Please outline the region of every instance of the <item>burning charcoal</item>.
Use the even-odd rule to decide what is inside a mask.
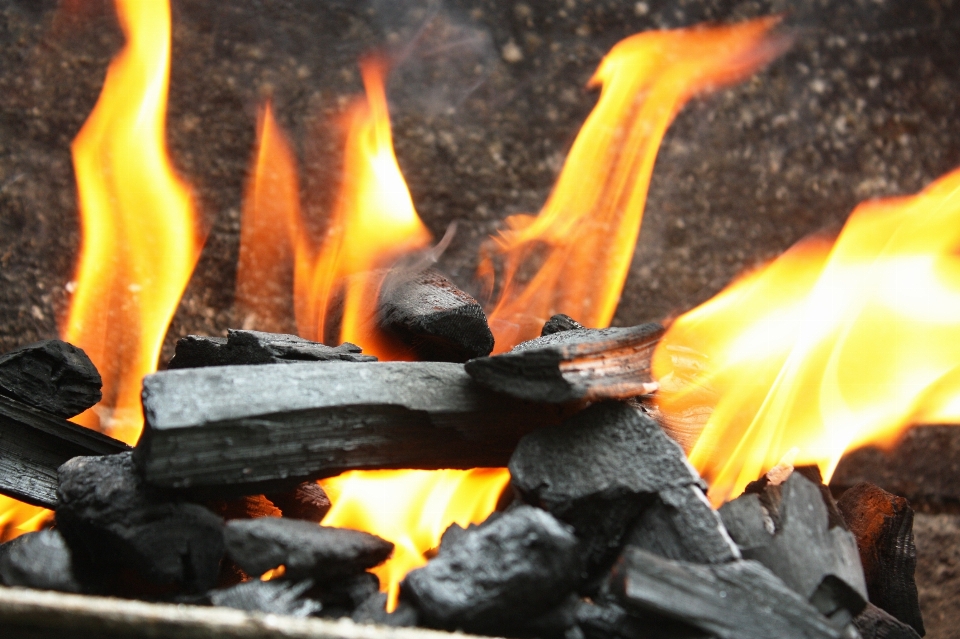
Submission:
[[[360,354],[361,348],[348,342],[334,348],[293,335],[268,333],[256,331],[230,329],[227,338],[217,337],[188,336],[178,340],[174,357],[168,362],[168,369],[173,369],[235,365],[250,365],[312,361],[376,361],[377,357]]]
[[[292,491],[284,493],[274,493],[269,496],[271,501],[279,508],[284,517],[320,522],[330,509],[331,503],[323,488],[315,482],[305,482]]]
[[[33,505],[54,509],[57,503],[57,469],[65,462],[74,457],[88,455],[105,455],[131,450],[126,444],[42,411],[7,398],[0,395],[0,494],[7,495]]]
[[[563,314],[556,314],[551,317],[544,325],[541,331],[541,337],[560,332],[585,328],[580,324],[567,315]]]
[[[857,615],[865,605],[867,592],[855,539],[851,533],[840,525],[830,526],[829,510],[819,487],[797,471],[780,485],[767,485],[760,494],[747,494],[723,506],[720,513],[731,535],[740,546],[744,558],[758,560],[792,588],[810,601],[821,613],[835,619],[838,624]]]
[[[418,624],[419,616],[417,609],[405,600],[399,600],[396,609],[390,613],[386,612],[387,597],[386,593],[377,592],[360,604],[351,615],[352,622],[374,624],[393,627],[413,627]]]
[[[657,500],[651,507],[643,511],[626,538],[626,544],[644,549],[670,559],[688,561],[696,563],[721,563],[742,558],[739,550],[730,537],[719,516],[713,509],[699,486],[689,485],[661,490]]]
[[[429,469],[504,466],[520,437],[538,427],[558,423],[563,409],[529,404],[477,388],[460,364],[418,362],[334,363],[322,364],[293,364],[185,369],[154,374],[144,379],[143,397],[146,425],[135,454],[147,481],[156,486],[187,489],[209,498],[280,491],[297,483],[353,469],[405,468]]]
[[[695,626],[721,639],[787,639],[840,638],[841,630],[823,616],[809,603],[757,561],[742,561],[705,565],[673,561],[637,548],[626,548],[611,575],[611,585],[626,609],[661,614]]]
[[[263,517],[280,517],[282,513],[271,500],[262,495],[251,495],[229,500],[213,500],[203,503],[207,508],[225,520],[244,519],[251,519]]]
[[[639,613],[635,611],[629,612],[619,605],[611,602],[594,603],[590,602],[581,602],[576,611],[577,623],[587,639],[710,639],[706,632],[684,623],[647,612]]]
[[[922,637],[924,629],[914,577],[917,557],[912,528],[914,513],[906,499],[887,492],[872,484],[860,483],[844,492],[838,504],[845,520],[856,538],[870,601],[902,622],[912,626]]]
[[[862,613],[854,619],[854,624],[860,634],[861,639],[919,639],[920,636],[915,629],[899,620],[885,611],[872,604],[868,604]]]
[[[44,530],[25,534],[0,546],[0,583],[5,585],[68,592],[80,592],[80,586],[74,577],[71,554],[59,532],[55,530]]]
[[[236,520],[227,523],[224,535],[228,554],[243,570],[252,575],[259,575],[282,564],[285,568],[284,575],[292,579],[313,577],[319,584],[360,573],[385,561],[393,551],[393,544],[368,533],[352,530],[320,526],[307,521],[269,517],[249,520]]]
[[[428,624],[436,627],[486,633],[505,632],[560,604],[577,584],[581,570],[577,539],[569,529],[544,511],[527,506],[519,506],[442,542],[438,555],[425,566],[409,573],[402,585],[402,593],[410,598]]]
[[[60,340],[52,339],[28,345],[0,355],[0,394],[64,418],[72,417],[91,407],[101,400],[102,380],[96,368],[82,349]]]
[[[313,615],[322,609],[322,603],[301,596],[313,586],[311,579],[295,582],[282,579],[264,581],[253,579],[229,588],[211,591],[207,596],[213,605],[227,607],[247,611],[302,617]]]
[[[650,378],[650,359],[663,330],[662,326],[652,323],[629,328],[577,329],[558,332],[523,343],[504,354],[472,360],[466,364],[466,370],[477,382],[495,391],[525,400],[559,403],[581,400],[623,399],[648,393],[657,388]]]
[[[543,508],[574,527],[580,540],[588,572],[595,573],[613,560],[630,525],[661,491],[702,484],[695,470],[688,464],[681,448],[666,436],[656,423],[634,407],[621,402],[605,402],[594,405],[575,415],[559,426],[535,431],[521,440],[509,463],[512,485],[525,502]]]
[[[108,567],[127,568],[147,581],[157,584],[177,584],[193,591],[206,591],[216,583],[220,561],[224,551],[222,519],[198,504],[166,501],[144,485],[134,469],[130,452],[104,457],[78,457],[67,462],[60,468],[56,524],[74,555],[75,562],[84,562],[89,569],[100,571]]]
[[[494,339],[481,306],[476,300],[456,287],[449,279],[429,268],[412,277],[404,271],[398,271],[388,276],[382,288],[378,305],[378,324],[382,329],[395,335],[404,343],[412,347],[418,359],[428,361],[464,362],[469,359],[488,355],[493,349]]]

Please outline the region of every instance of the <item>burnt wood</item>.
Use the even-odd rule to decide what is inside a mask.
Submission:
[[[558,403],[582,400],[622,399],[650,393],[655,387],[650,376],[650,359],[664,328],[658,324],[651,323],[628,328],[576,329],[557,332],[522,343],[507,353],[472,360],[466,364],[466,370],[477,382],[495,391],[525,400]]]
[[[586,328],[569,316],[564,314],[555,314],[543,326],[541,332],[541,337],[560,332],[577,329]]]
[[[22,535],[0,546],[0,583],[9,586],[15,586],[67,592],[79,592],[81,587],[74,575],[71,553],[58,530],[43,530]]]
[[[0,394],[64,418],[72,417],[95,405],[101,398],[102,380],[95,366],[83,350],[64,341],[52,339],[28,345],[0,355]]]
[[[853,621],[862,639],[919,639],[921,635],[912,627],[902,622],[882,609],[869,603],[862,613]]]
[[[270,501],[279,508],[284,517],[320,522],[330,509],[331,505],[329,498],[321,486],[315,482],[304,482],[292,491],[280,493],[272,493],[269,497]]]
[[[758,562],[745,560],[721,564],[704,565],[673,561],[637,548],[627,548],[611,573],[611,588],[626,609],[660,614],[695,626],[720,639],[824,639],[841,637],[841,629],[823,616],[809,603]]]
[[[294,364],[205,368],[166,371],[145,377],[143,396],[146,427],[134,454],[147,481],[154,485],[203,492],[212,495],[275,492],[282,486],[291,488],[298,483],[354,469],[411,468],[429,469],[505,466],[519,438],[538,427],[559,423],[564,408],[531,404],[498,395],[476,386],[458,363],[336,363],[322,364]]]
[[[131,450],[126,444],[48,413],[0,395],[0,493],[33,505],[54,509],[57,504],[57,469],[66,461],[76,456],[105,455]]]
[[[464,362],[470,359],[488,355],[494,348],[494,337],[488,326],[486,315],[479,303],[434,269],[427,269],[413,275],[401,269],[389,274],[382,286],[377,309],[377,321],[380,328],[394,335],[411,348],[420,360],[432,361]]]
[[[917,553],[913,532],[914,513],[906,499],[887,492],[872,484],[862,483],[847,490],[838,502],[841,513],[856,539],[865,576],[870,602],[912,627],[922,636],[925,632],[919,604],[917,587],[914,578],[917,560]]]
[[[234,365],[252,365],[309,361],[376,361],[376,357],[362,354],[361,347],[346,342],[334,348],[293,335],[269,333],[259,331],[230,329],[226,338],[220,337],[188,336],[178,340],[174,356],[166,368],[171,369]]]

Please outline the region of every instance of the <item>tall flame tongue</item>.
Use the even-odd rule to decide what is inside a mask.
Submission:
[[[798,448],[797,464],[818,464],[827,482],[846,449],[867,443],[892,443],[910,423],[958,422],[960,409],[960,170],[943,177],[917,196],[864,203],[854,211],[832,248],[824,241],[805,241],[760,271],[740,280],[709,302],[677,319],[660,343],[653,362],[655,377],[681,383],[665,383],[659,399],[662,412],[678,417],[699,404],[710,404],[714,409],[689,458],[711,484],[711,497],[718,503],[741,492],[745,485],[776,464],[789,449]],[[696,367],[683,365],[691,357],[699,361]]]
[[[504,278],[499,301],[489,317],[499,353],[515,344],[537,336],[545,320],[556,313],[565,313],[587,326],[606,327],[613,318],[638,238],[648,187],[660,142],[677,112],[694,94],[743,79],[776,56],[787,43],[768,34],[778,19],[767,18],[730,26],[641,33],[621,41],[606,55],[589,86],[603,86],[599,101],[576,138],[553,192],[538,217],[522,215],[507,218],[508,227],[488,250],[478,272],[492,290],[493,273],[499,268]],[[519,278],[532,264],[536,273],[525,282]]]
[[[104,380],[104,398],[100,405],[77,419],[88,427],[98,424],[114,436],[132,444],[142,428],[140,393],[142,376],[155,371],[164,336],[198,257],[200,243],[195,234],[193,205],[189,188],[176,176],[165,149],[165,119],[171,43],[171,16],[167,1],[116,0],[116,9],[128,43],[110,66],[99,101],[72,146],[82,222],[82,247],[77,274],[77,286],[64,331],[64,339],[82,348],[97,366]]]

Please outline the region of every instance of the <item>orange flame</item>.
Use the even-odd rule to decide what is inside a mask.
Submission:
[[[368,531],[392,542],[396,545],[392,557],[384,564],[374,570],[388,593],[388,612],[396,608],[400,582],[409,571],[427,563],[425,553],[438,547],[443,532],[454,522],[464,527],[472,523],[481,523],[495,509],[499,496],[509,482],[509,472],[505,469],[474,469],[469,470],[413,471],[354,471],[320,482],[331,499],[332,506],[322,524]]]
[[[484,257],[478,272],[492,292],[495,262],[501,261],[504,280],[499,301],[489,317],[499,353],[538,334],[545,320],[555,313],[565,313],[587,326],[607,327],[614,315],[636,245],[649,184],[660,142],[677,112],[695,94],[743,79],[783,51],[786,41],[769,36],[778,19],[766,18],[735,25],[642,33],[623,40],[608,53],[588,85],[603,87],[599,101],[575,140],[556,185],[541,213],[535,218],[525,215],[508,217],[508,226]],[[520,273],[536,261],[538,265],[530,281],[520,282]]]
[[[6,496],[0,495],[0,543],[8,541],[23,534],[40,530],[53,516],[52,511],[36,506],[29,505]]]
[[[342,313],[339,340],[357,343],[367,352],[388,359],[397,359],[401,356],[376,329],[372,322],[383,274],[379,269],[387,268],[402,255],[427,246],[432,237],[419,218],[394,153],[384,82],[386,71],[385,65],[377,59],[368,59],[360,65],[367,99],[355,102],[348,114],[348,130],[344,162],[344,178],[325,238],[318,252],[311,251],[305,243],[298,243],[295,270],[295,305],[298,329],[302,336],[322,342],[328,331],[331,312],[338,297],[342,295]]]
[[[140,389],[142,376],[155,371],[164,336],[197,260],[201,243],[196,236],[191,190],[176,176],[165,147],[165,118],[171,46],[171,17],[168,3],[117,0],[116,7],[127,44],[108,69],[103,90],[94,110],[72,145],[82,222],[82,246],[77,273],[77,286],[63,334],[64,339],[82,348],[96,364],[104,380],[104,398],[99,406],[76,419],[83,425],[100,426],[114,436],[133,444],[142,428]]]
[[[653,358],[654,375],[661,379],[685,375],[694,383],[660,395],[660,408],[666,414],[679,414],[707,396],[696,389],[710,387],[716,392],[713,411],[689,459],[712,484],[711,497],[717,503],[736,495],[792,448],[799,449],[797,464],[817,464],[828,482],[844,451],[867,443],[892,444],[909,424],[958,420],[960,409],[960,170],[939,179],[917,196],[862,203],[852,214],[832,248],[821,242],[804,242],[761,271],[739,281],[708,302],[678,319],[666,334]],[[702,353],[700,370],[678,368],[679,353]]]

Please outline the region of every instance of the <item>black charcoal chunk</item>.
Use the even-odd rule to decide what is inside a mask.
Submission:
[[[624,399],[648,393],[655,389],[650,374],[650,359],[664,329],[658,324],[651,323],[628,328],[576,329],[554,333],[522,343],[507,353],[472,360],[466,364],[466,370],[478,383],[494,391],[530,401],[561,403],[583,400]]]
[[[741,559],[741,553],[731,538],[718,514],[712,507],[700,487],[695,484],[661,490],[656,501],[641,513],[626,538],[626,545],[638,547],[670,559],[701,563],[719,563]]]
[[[702,485],[700,478],[676,443],[667,437],[654,421],[632,406],[618,402],[606,402],[593,405],[570,418],[559,426],[535,431],[521,440],[509,463],[512,485],[525,502],[545,509],[573,527],[581,541],[585,566],[592,574],[610,563],[618,553],[629,527],[637,517],[664,490]]]
[[[575,594],[571,593],[563,602],[546,612],[531,618],[515,629],[516,635],[541,639],[587,639],[578,624],[577,612],[582,600]]]
[[[323,606],[320,602],[302,597],[313,585],[311,580],[295,581],[276,579],[265,581],[253,579],[228,588],[210,591],[207,596],[213,605],[253,612],[286,615],[296,617],[306,617],[320,612]]]
[[[917,559],[917,553],[912,529],[914,514],[907,500],[887,492],[872,484],[864,482],[856,485],[844,492],[838,504],[843,517],[856,539],[863,568],[870,602],[912,627],[921,635],[925,633],[914,576]]]
[[[174,357],[169,362],[167,368],[172,369],[235,365],[253,365],[310,361],[376,361],[376,357],[361,354],[361,348],[348,342],[334,348],[293,335],[268,333],[258,331],[230,329],[226,338],[218,337],[188,336],[178,340]]]
[[[228,556],[250,575],[260,575],[281,565],[285,567],[284,575],[292,579],[314,578],[319,584],[360,573],[384,562],[393,551],[393,544],[368,533],[353,530],[320,526],[308,521],[271,517],[257,519],[229,521],[226,525],[224,535]]]
[[[581,567],[577,540],[570,529],[544,511],[528,506],[518,506],[480,525],[449,538],[442,544],[438,555],[425,566],[409,573],[403,583],[401,592],[418,608],[425,623],[435,627],[485,633],[505,632],[557,606],[570,594],[578,582]]]
[[[486,316],[479,303],[435,270],[428,269],[414,274],[399,270],[388,276],[381,290],[377,312],[379,328],[394,335],[413,350],[419,360],[431,361],[464,362],[472,358],[488,355],[494,348],[494,337],[488,326]]]
[[[861,614],[855,618],[854,624],[860,635],[861,639],[919,639],[921,635],[909,625],[902,622],[885,611],[872,604],[868,604]]]
[[[279,508],[284,517],[320,522],[331,508],[331,502],[322,487],[315,482],[304,482],[291,491],[280,493],[273,493],[268,496],[271,502]]]
[[[639,612],[635,610],[629,612],[619,604],[612,602],[590,602],[582,601],[577,610],[577,624],[587,639],[710,639],[708,633],[680,621],[645,611]]]
[[[556,314],[551,317],[544,325],[541,331],[541,337],[560,332],[578,329],[582,329],[585,327],[566,314]]]
[[[341,613],[334,616],[348,616],[360,605],[379,592],[380,581],[374,573],[365,572],[318,584],[309,593],[311,597],[323,603],[325,616],[331,611],[338,611]]]
[[[62,340],[51,339],[24,346],[0,355],[0,394],[55,415],[66,418],[72,417],[95,405],[101,398],[102,380],[95,366],[83,350]]]
[[[67,592],[79,592],[81,587],[74,575],[71,553],[59,532],[55,530],[43,530],[22,535],[0,546],[0,581],[3,585]]]
[[[697,564],[673,561],[637,548],[626,548],[611,574],[611,587],[627,610],[660,614],[694,626],[721,639],[839,639],[842,631],[822,615],[809,603],[758,562],[745,560],[719,564]]]
[[[351,615],[352,621],[359,623],[374,624],[392,627],[413,627],[418,624],[419,616],[417,609],[407,601],[400,599],[395,610],[388,613],[386,607],[388,597],[386,593],[377,592],[369,597],[356,608]]]
[[[147,581],[159,584],[174,584],[192,591],[205,591],[215,585],[224,548],[222,519],[198,504],[169,501],[146,487],[134,469],[131,452],[102,457],[77,457],[60,467],[56,525],[72,550],[75,561],[84,561],[87,567],[96,570],[114,567],[129,569]]]
[[[65,462],[77,456],[104,455],[131,450],[126,444],[43,411],[0,395],[0,493],[33,505],[54,509],[57,503],[58,468]]]

